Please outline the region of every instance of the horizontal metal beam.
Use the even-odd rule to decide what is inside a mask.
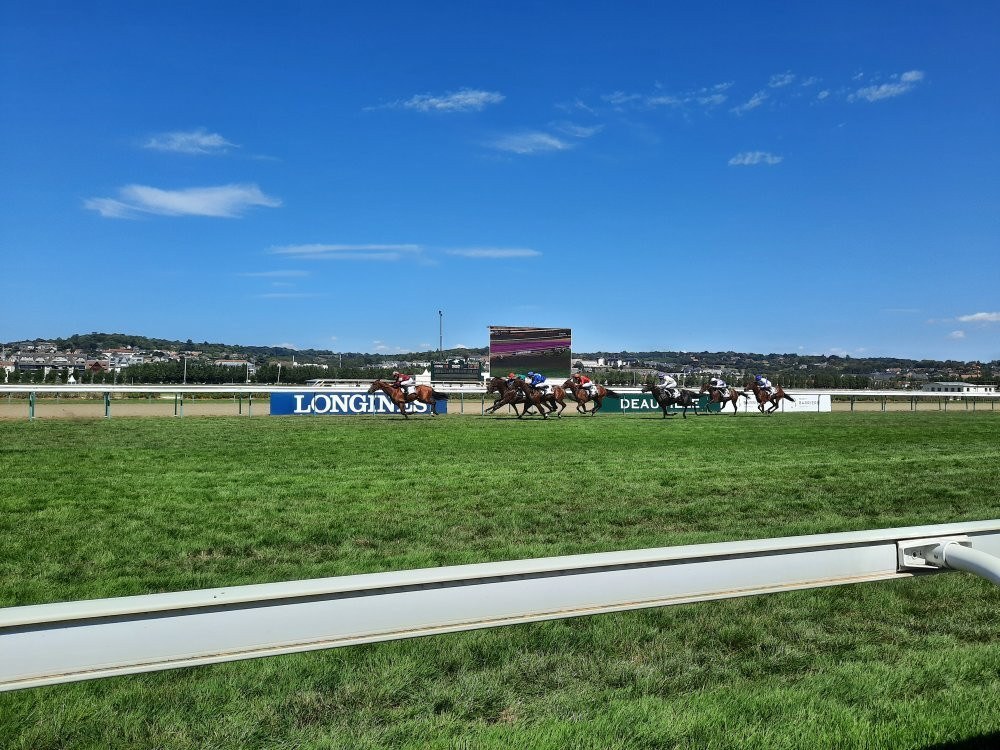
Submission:
[[[0,691],[96,678],[559,618],[895,578],[933,572],[937,569],[907,570],[899,563],[898,545],[912,539],[963,536],[976,551],[1000,555],[1000,519],[986,521],[661,548],[437,568],[0,609]]]

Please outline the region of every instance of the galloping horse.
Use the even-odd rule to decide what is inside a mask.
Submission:
[[[548,396],[537,389],[527,384],[522,378],[515,378],[511,384],[511,388],[521,393],[526,400],[527,405],[522,413],[517,415],[520,418],[527,414],[528,407],[532,405],[536,407],[543,418],[547,419],[548,413],[555,410],[554,402],[550,405],[547,404]]]
[[[562,389],[570,391],[577,402],[577,411],[586,414],[595,415],[600,408],[604,399],[608,397],[620,398],[621,396],[615,392],[600,385],[595,384],[596,388],[596,395],[593,397],[594,405],[592,409],[588,411],[585,406],[586,402],[592,399],[587,389],[580,386],[571,378],[565,381],[562,385]]]
[[[550,409],[549,413],[556,413],[556,417],[561,417],[562,412],[567,406],[565,401],[566,393],[563,387],[549,383],[549,389],[546,394],[533,388],[524,383],[522,390],[526,397],[533,399],[528,392],[531,391],[537,393],[540,397],[540,402],[546,405]],[[515,381],[515,385],[520,382],[524,381]],[[558,411],[557,404],[559,405]]]
[[[641,393],[651,392],[663,412],[663,418],[667,417],[668,407],[675,405],[683,406],[683,418],[686,419],[686,412],[689,407],[693,407],[697,416],[698,414],[698,403],[697,394],[691,390],[678,389],[679,395],[675,398],[670,391],[662,388],[657,384],[643,386]]]
[[[757,398],[758,404],[758,408],[760,412],[770,414],[777,410],[782,399],[786,399],[793,402],[796,400],[785,393],[780,385],[775,387],[775,393],[769,394],[762,389],[755,381],[752,381],[745,386],[745,390],[751,390]],[[770,408],[765,412],[765,404],[770,404]]]
[[[492,413],[504,405],[510,405],[518,416],[522,416],[517,409],[517,404],[525,404],[525,411],[532,405],[525,395],[516,387],[508,386],[506,378],[493,377],[487,385],[486,394],[495,393],[499,394],[493,405],[485,409],[483,413]]]
[[[406,404],[416,401],[430,405],[432,415],[437,417],[436,400],[447,400],[447,394],[436,392],[432,386],[422,385],[416,386],[413,393],[405,395],[403,389],[381,380],[376,380],[371,385],[367,392],[371,394],[378,390],[383,391],[395,405],[407,420]]]
[[[709,403],[719,403],[721,406],[720,411],[725,408],[726,403],[732,402],[735,416],[738,411],[738,400],[740,396],[747,398],[746,394],[732,387],[728,387],[729,395],[723,396],[721,389],[710,386],[706,384],[701,387],[699,393],[704,393],[708,392],[710,395],[710,399]]]

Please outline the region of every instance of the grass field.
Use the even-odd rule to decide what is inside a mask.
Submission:
[[[840,414],[662,420],[656,417],[518,421],[506,418],[298,418],[0,422],[0,606],[540,556],[1000,517],[1000,413]],[[992,748],[1000,739],[1000,590],[972,576],[953,574],[541,623],[0,694],[0,746],[13,748],[140,747],[158,748],[493,747],[855,747],[920,748],[949,743]]]

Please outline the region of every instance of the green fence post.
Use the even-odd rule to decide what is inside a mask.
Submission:
[[[35,408],[36,396],[35,392],[29,392],[29,420],[33,420],[35,417]]]
[[[110,418],[110,393],[105,391],[104,397],[105,415],[106,420]]]

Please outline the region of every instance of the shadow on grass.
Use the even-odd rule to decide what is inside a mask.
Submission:
[[[987,748],[991,749],[1000,747],[1000,732],[992,732],[990,733],[962,740],[925,746],[922,750],[978,750]]]

